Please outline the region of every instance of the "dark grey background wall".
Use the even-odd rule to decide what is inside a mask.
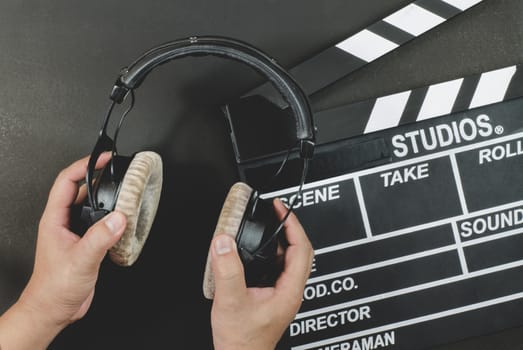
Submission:
[[[269,53],[287,68],[296,64],[410,2],[403,0],[334,0],[330,1],[222,0],[97,1],[75,2],[60,0],[50,2],[1,0],[0,8],[0,312],[6,310],[16,299],[31,274],[38,221],[45,204],[49,188],[58,172],[73,161],[87,155],[93,146],[108,102],[108,94],[118,70],[148,48],[169,40],[196,34],[211,34],[232,36],[249,42]],[[260,78],[245,67],[216,58],[206,57],[178,61],[155,70],[137,93],[137,104],[120,136],[120,152],[127,153],[143,149],[155,150],[163,156],[166,178],[159,210],[151,235],[138,262],[132,268],[119,268],[107,260],[103,263],[94,303],[87,317],[64,331],[50,349],[98,349],[211,348],[209,316],[210,304],[201,294],[201,281],[209,242],[222,201],[230,185],[237,179],[232,150],[219,104],[261,83]],[[523,62],[523,3],[518,0],[486,0],[474,8],[311,97],[313,108],[317,110]],[[445,345],[440,349],[515,349],[523,346],[523,330],[515,329],[453,345]]]

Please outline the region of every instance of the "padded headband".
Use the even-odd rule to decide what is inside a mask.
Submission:
[[[235,60],[246,64],[266,77],[281,94],[293,111],[296,127],[296,137],[300,144],[300,157],[305,161],[311,159],[314,153],[315,133],[311,109],[308,97],[291,75],[272,58],[258,49],[244,42],[232,38],[212,36],[203,36],[201,37],[191,37],[177,40],[154,47],[142,55],[130,65],[122,70],[112,90],[110,97],[112,101],[99,134],[98,140],[91,154],[88,165],[86,177],[87,189],[89,202],[95,210],[92,214],[94,222],[105,213],[95,200],[92,181],[96,162],[102,152],[112,150],[115,154],[115,141],[108,136],[106,131],[114,106],[123,102],[128,93],[139,87],[151,71],[156,67],[175,59],[190,56],[202,56],[213,55]],[[113,169],[111,164],[111,172],[113,175]]]
[[[294,113],[296,125],[296,138],[301,141],[300,152],[303,158],[312,158],[315,136],[311,109],[307,96],[296,82],[285,69],[280,66],[274,59],[258,49],[244,42],[229,38],[212,36],[204,36],[200,37],[192,37],[174,41],[161,45],[146,52],[128,67],[124,69],[116,82],[110,98],[117,103],[121,103],[129,91],[138,87],[152,70],[156,67],[174,59],[190,56],[200,56],[213,55],[235,60],[247,64],[266,77],[282,95]]]

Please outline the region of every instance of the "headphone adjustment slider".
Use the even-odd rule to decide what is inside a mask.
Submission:
[[[127,87],[122,84],[122,83],[120,79],[116,81],[115,85],[114,85],[109,98],[119,104],[123,102],[130,90],[131,89]]]
[[[300,141],[300,154],[301,158],[306,159],[312,159],[313,157],[315,145],[314,141],[313,141],[309,139],[305,139]]]

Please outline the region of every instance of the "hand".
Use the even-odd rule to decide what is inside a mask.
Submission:
[[[285,233],[289,245],[286,249],[284,268],[274,287],[258,288],[246,288],[243,266],[237,251],[234,239],[225,234],[216,235],[211,242],[211,264],[215,280],[215,293],[211,313],[211,323],[215,350],[243,349],[258,350],[274,349],[284,332],[292,321],[301,306],[303,291],[311,270],[314,253],[311,244],[295,214],[291,213],[284,224]],[[281,220],[288,210],[280,200],[275,199],[274,203],[275,209]]]
[[[86,186],[79,187],[77,183],[85,177],[88,161],[87,157],[76,162],[60,172],[51,189],[46,207],[39,223],[34,269],[30,279],[19,299],[0,319],[0,346],[2,350],[17,349],[45,349],[59,332],[69,324],[83,317],[88,310],[92,302],[100,265],[109,248],[117,242],[125,230],[126,218],[122,213],[114,212],[95,224],[81,237],[70,231],[70,210],[73,204],[80,204],[86,199]],[[97,162],[97,169],[102,168],[110,158],[110,153],[104,153]]]

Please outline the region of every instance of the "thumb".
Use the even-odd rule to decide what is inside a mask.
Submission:
[[[108,215],[91,227],[77,244],[76,251],[75,253],[78,259],[79,267],[88,273],[89,272],[97,271],[108,250],[120,239],[125,229],[126,223],[126,218],[124,214],[115,211]]]
[[[246,292],[246,286],[243,265],[238,254],[235,240],[227,234],[219,234],[213,238],[212,242],[211,263],[214,277],[215,289],[215,298],[225,302],[228,300],[238,301],[241,294]]]

